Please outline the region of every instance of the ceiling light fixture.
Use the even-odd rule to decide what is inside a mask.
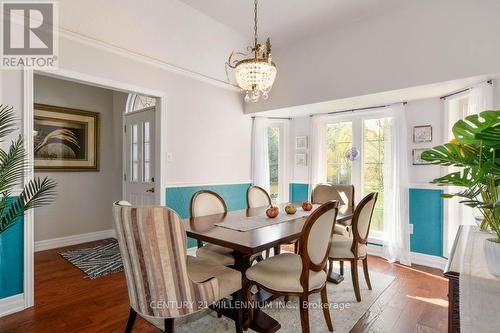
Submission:
[[[270,38],[267,38],[265,45],[258,44],[258,18],[257,14],[258,4],[258,0],[254,0],[254,47],[249,46],[247,49],[250,53],[232,52],[229,57],[228,62],[226,62],[226,76],[227,74],[227,66],[235,70],[236,81],[238,85],[245,93],[245,102],[257,102],[260,98],[267,99],[275,79],[277,71],[275,64],[272,62]],[[233,58],[238,55],[249,58],[238,60]]]

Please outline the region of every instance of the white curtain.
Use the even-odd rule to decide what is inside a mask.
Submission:
[[[270,184],[268,142],[268,135],[267,130],[269,123],[268,119],[264,118],[257,117],[253,118],[252,137],[252,178],[253,184],[264,188],[269,194],[270,190]]]
[[[315,184],[326,182],[327,175],[326,164],[326,129],[325,116],[319,115],[315,115],[311,117],[310,126],[310,151],[309,188],[309,196]]]
[[[444,103],[445,131],[445,136],[444,141],[447,142],[454,138],[452,128],[456,121],[464,118],[469,115],[478,114],[483,111],[493,109],[493,86],[485,81],[470,88],[469,92],[455,97],[456,98],[447,98]],[[460,225],[475,225],[473,209],[460,203],[461,198],[452,198],[444,200],[445,223],[444,238],[444,255],[448,256],[450,252],[457,232]],[[461,168],[453,167],[445,167],[443,170],[443,175],[458,171]],[[450,187],[445,189],[445,193],[454,193],[462,189],[457,187]],[[467,104],[466,108],[459,102],[465,98],[468,98]]]
[[[389,115],[392,122],[387,134],[390,139],[385,141],[384,168],[384,207],[383,230],[384,234],[383,241],[383,256],[390,262],[398,261],[405,265],[411,265],[410,250],[409,218],[408,199],[409,184],[408,183],[408,145],[407,126],[405,112],[405,108],[403,104],[396,104],[389,107]]]

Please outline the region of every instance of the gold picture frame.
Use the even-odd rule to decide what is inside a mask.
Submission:
[[[40,104],[34,104],[34,122],[33,126],[34,130],[33,134],[34,140],[34,169],[40,171],[52,171],[56,172],[79,171],[99,171],[99,113],[76,109]]]

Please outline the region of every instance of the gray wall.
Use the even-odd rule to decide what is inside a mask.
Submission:
[[[43,76],[36,75],[34,81],[34,102],[39,103],[98,112],[100,116],[100,170],[96,172],[35,172],[36,176],[42,177],[49,176],[58,182],[57,190],[58,194],[56,201],[50,206],[35,210],[35,241],[43,240],[106,230],[113,229],[111,207],[111,201],[121,199],[121,148],[118,156],[116,147],[121,147],[121,126],[121,112],[115,112],[114,103],[115,98],[118,102],[125,100],[126,94],[104,89]],[[118,103],[117,107],[124,106],[124,103]]]

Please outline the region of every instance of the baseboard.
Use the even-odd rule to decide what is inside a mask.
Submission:
[[[24,310],[25,306],[24,294],[19,294],[12,296],[1,299],[0,300],[0,317],[1,317],[17,312]]]
[[[89,242],[100,240],[108,238],[116,237],[115,230],[113,229],[101,231],[63,237],[45,240],[35,242],[35,252],[37,252],[56,248],[84,243]]]
[[[448,260],[442,257],[419,253],[415,252],[411,252],[410,255],[412,264],[415,264],[439,269],[444,270],[444,269]],[[382,257],[382,246],[370,245],[369,243],[368,248],[368,254],[375,256]]]

